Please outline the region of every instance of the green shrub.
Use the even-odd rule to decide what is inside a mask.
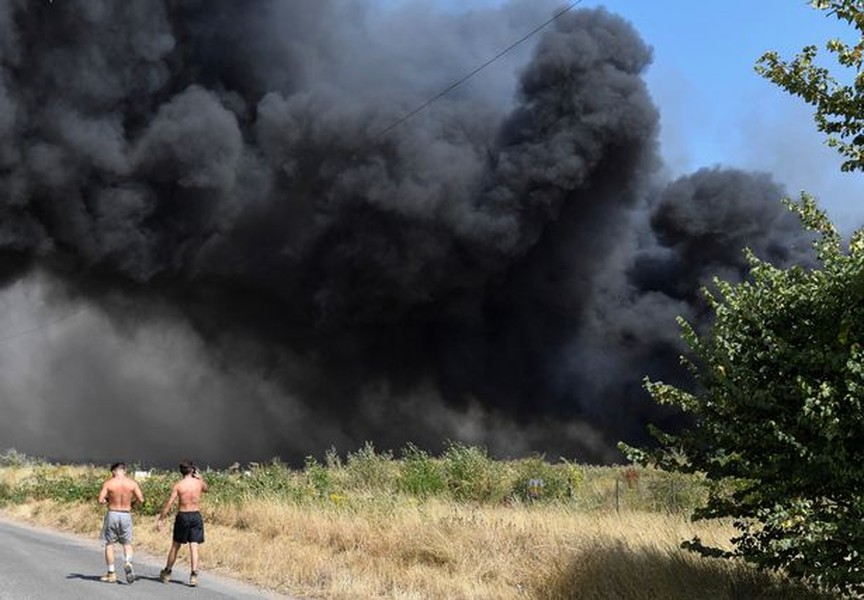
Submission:
[[[424,451],[409,443],[403,450],[397,482],[397,489],[401,492],[423,499],[444,493],[447,489],[447,482],[441,461],[437,461]]]
[[[513,496],[525,500],[563,500],[571,497],[575,488],[581,482],[582,474],[580,469],[568,463],[555,465],[548,463],[543,456],[539,456],[518,461],[512,465],[515,472],[515,480],[511,486]]]
[[[97,501],[100,488],[103,480],[92,473],[82,477],[63,476],[46,482],[50,486],[50,490],[44,497],[55,501],[67,503],[94,503]]]
[[[203,475],[208,485],[207,501],[216,504],[229,504],[240,505],[248,493],[248,489],[242,473],[231,470],[226,471],[207,471]]]
[[[152,471],[150,476],[146,479],[139,482],[145,501],[144,505],[138,508],[141,514],[145,515],[154,516],[160,514],[162,508],[169,497],[173,485],[177,478],[173,473],[166,472]]]
[[[25,488],[21,486],[13,486],[5,482],[0,482],[0,507],[4,507],[10,505],[15,505],[24,503],[27,499],[27,493]]]
[[[253,464],[235,483],[237,487],[246,490],[256,496],[274,496],[278,497],[291,495],[295,490],[297,486],[294,481],[290,468],[278,460],[274,460],[266,465]]]
[[[52,500],[60,502],[72,503],[81,502],[96,502],[102,481],[94,472],[90,472],[73,476],[62,472],[57,467],[48,465],[37,470],[32,479],[21,485],[21,492],[26,494],[26,496],[37,500]]]
[[[582,486],[585,479],[584,469],[582,467],[575,463],[562,459],[562,468],[566,469],[568,480],[569,494],[572,498]]]
[[[328,497],[332,490],[333,486],[333,480],[330,472],[326,467],[322,465],[312,456],[307,456],[305,460],[304,473],[305,479],[307,484],[316,495],[321,498]]]
[[[850,596],[864,596],[864,479],[862,441],[864,406],[864,229],[857,230],[847,242],[812,198],[804,194],[799,204],[789,204],[807,228],[819,236],[813,242],[818,260],[812,267],[777,267],[746,252],[750,275],[742,283],[714,279],[713,290],[705,293],[713,318],[711,329],[702,331],[679,319],[691,356],[684,360],[695,380],[681,388],[661,381],[646,381],[646,389],[659,404],[678,408],[689,414],[689,426],[673,434],[652,428],[659,445],[643,449],[620,446],[632,461],[680,474],[703,474],[711,482],[707,502],[694,513],[695,518],[730,518],[738,530],[731,549],[705,546],[696,538],[687,546],[706,555],[736,557],[765,569],[779,570],[825,590],[836,590]],[[852,2],[819,2],[820,6],[841,5],[852,6]],[[864,27],[864,9],[855,7],[854,12]],[[677,489],[670,502],[679,502]]]
[[[366,442],[363,447],[354,452],[348,454],[345,469],[348,480],[348,485],[354,488],[367,489],[384,489],[389,487],[393,479],[393,457],[391,451],[376,453],[374,446],[371,442]]]
[[[486,502],[503,500],[509,491],[507,483],[504,479],[504,467],[502,463],[494,461],[489,457],[485,448],[463,445],[459,443],[450,442],[442,458],[447,487],[454,499],[464,501]]]

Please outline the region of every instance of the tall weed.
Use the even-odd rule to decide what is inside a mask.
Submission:
[[[401,492],[422,499],[442,494],[447,491],[447,481],[442,462],[434,459],[426,452],[409,443],[402,451],[402,456],[397,484],[397,489]]]
[[[485,448],[464,445],[459,443],[450,442],[443,456],[444,473],[448,489],[454,499],[462,501],[485,502],[501,502],[507,495],[509,490],[504,478],[504,464],[494,460],[489,457]]]
[[[345,469],[347,477],[347,485],[352,488],[366,490],[387,490],[395,478],[395,472],[392,452],[376,452],[373,443],[368,441],[354,453],[348,453]]]

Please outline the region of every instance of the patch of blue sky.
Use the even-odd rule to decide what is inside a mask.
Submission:
[[[833,63],[823,44],[830,38],[854,39],[853,30],[846,24],[809,6],[807,0],[583,0],[578,7],[604,7],[631,22],[646,42],[654,48],[654,60],[645,78],[661,114],[661,151],[670,177],[717,165],[770,172],[792,197],[804,190],[816,196],[845,234],[864,225],[864,174],[840,172],[840,155],[825,145],[824,136],[816,131],[812,109],[759,76],[753,68],[761,54],[772,49],[789,59],[805,45],[816,44],[829,67]],[[467,13],[515,3],[537,12],[534,21],[525,23],[526,32],[566,3],[547,0],[441,0],[423,3],[432,10]],[[376,0],[384,7],[397,7],[419,3],[415,0]]]

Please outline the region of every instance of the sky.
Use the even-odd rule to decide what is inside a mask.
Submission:
[[[817,197],[841,231],[847,234],[864,224],[864,174],[841,174],[839,154],[825,145],[823,135],[816,131],[810,107],[756,74],[754,64],[765,51],[775,50],[788,59],[809,43],[820,46],[820,54],[827,57],[823,42],[831,38],[849,38],[852,29],[837,19],[810,7],[806,0],[705,0],[693,3],[681,0],[583,0],[577,8],[603,6],[631,22],[654,51],[654,60],[645,77],[661,115],[661,149],[670,177],[692,172],[702,167],[718,165],[770,172],[795,198],[803,190]],[[468,13],[503,4],[504,0],[464,0],[460,2],[439,1],[441,9]],[[410,4],[415,0],[387,0],[389,5]],[[526,32],[543,20],[525,24]]]

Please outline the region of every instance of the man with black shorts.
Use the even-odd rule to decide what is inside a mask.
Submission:
[[[160,580],[164,583],[170,581],[172,568],[176,560],[179,549],[184,544],[189,543],[191,569],[189,585],[193,587],[198,586],[199,544],[204,543],[204,526],[200,511],[201,497],[208,487],[195,466],[191,461],[184,461],[178,466],[183,479],[174,484],[170,495],[157,521],[156,529],[161,531],[165,518],[177,500],[178,511],[174,522],[172,544],[168,554],[165,568],[160,571]]]
[[[115,583],[117,579],[115,569],[114,544],[119,543],[123,545],[124,557],[124,569],[127,583],[134,583],[135,576],[132,564],[133,556],[133,537],[131,511],[133,499],[142,505],[144,501],[142,492],[138,483],[126,475],[126,464],[118,461],[110,466],[112,477],[103,483],[98,498],[98,503],[107,505],[108,510],[104,518],[101,538],[104,544],[104,553],[108,572],[99,579],[104,582]]]

